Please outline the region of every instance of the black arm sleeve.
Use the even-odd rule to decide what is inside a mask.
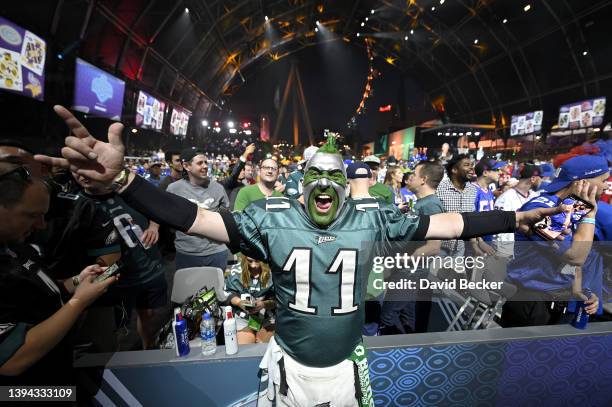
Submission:
[[[473,212],[461,213],[464,224],[463,231],[459,238],[462,239],[470,239],[476,237],[501,233],[513,233],[516,229],[516,213],[513,211],[506,211],[494,210],[485,212]]]
[[[426,235],[429,228],[430,220],[430,216],[422,215],[420,216],[419,217],[419,223],[416,231],[412,239],[414,241],[424,241]]]
[[[227,231],[229,239],[228,247],[233,254],[240,252],[240,242],[241,236],[236,222],[232,214],[228,210],[224,209],[220,209],[219,213],[221,216]]]
[[[126,203],[150,219],[158,223],[168,225],[175,229],[185,232],[187,232],[195,221],[198,211],[197,205],[184,198],[174,194],[163,191],[159,189],[139,176],[137,176],[120,196],[124,199]]]

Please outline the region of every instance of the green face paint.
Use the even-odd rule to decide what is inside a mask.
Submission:
[[[340,198],[336,188],[345,188],[347,181],[341,170],[321,171],[317,167],[311,167],[304,175],[304,187],[316,182],[316,184],[308,196],[308,202],[305,202],[309,214],[312,220],[320,227],[327,227],[335,218],[339,208]]]

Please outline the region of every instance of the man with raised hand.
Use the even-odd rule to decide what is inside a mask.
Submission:
[[[437,239],[466,239],[487,234],[522,230],[527,232],[533,224],[545,216],[560,212],[558,208],[544,208],[520,213],[495,211],[483,213],[445,214],[417,217],[407,217],[394,206],[372,199],[346,200],[347,180],[342,158],[335,148],[333,137],[309,160],[304,177],[304,207],[298,201],[281,197],[258,201],[241,212],[231,213],[227,211],[213,212],[203,209],[183,198],[163,192],[123,168],[124,146],[121,139],[122,125],[118,123],[109,126],[108,143],[98,140],[65,108],[56,105],[55,110],[75,134],[66,138],[66,146],[61,150],[64,158],[38,157],[41,162],[72,167],[74,171],[114,186],[124,199],[154,219],[191,234],[197,234],[226,243],[233,250],[268,263],[272,269],[277,307],[277,329],[260,366],[268,369],[270,388],[268,393],[280,405],[300,405],[373,406],[365,349],[362,342],[364,276],[361,271],[372,269],[358,254],[363,245],[383,241]]]

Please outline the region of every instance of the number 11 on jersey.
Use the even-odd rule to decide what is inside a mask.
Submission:
[[[283,267],[283,272],[295,272],[295,297],[288,305],[290,309],[303,313],[310,314],[317,314],[318,308],[310,303],[311,299],[312,261],[312,249],[308,248],[294,248],[288,257]],[[331,311],[332,315],[341,315],[355,312],[358,308],[358,304],[355,303],[355,284],[357,264],[357,250],[340,249],[337,253],[332,262],[330,267],[326,270],[325,274],[334,274],[341,270],[339,276],[340,280],[339,287],[339,306],[333,307]]]

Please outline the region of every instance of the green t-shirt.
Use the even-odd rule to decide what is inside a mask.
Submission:
[[[264,199],[267,197],[262,193],[257,184],[253,184],[255,185],[246,186],[240,189],[236,198],[234,206],[234,211],[243,211],[247,207],[253,202]],[[272,197],[281,197],[284,195],[276,190],[272,192]]]
[[[443,205],[441,201],[435,193],[427,196],[416,200],[414,207],[414,213],[417,215],[424,215],[429,216],[445,212]]]
[[[390,204],[394,204],[394,195],[390,187],[384,184],[377,182],[369,188],[369,194],[374,197],[378,197],[382,198],[385,202]]]
[[[268,263],[271,268],[277,309],[275,338],[280,347],[299,362],[308,366],[319,367],[331,366],[348,358],[355,347],[362,339],[361,331],[364,320],[364,291],[371,265],[364,248],[372,247],[373,242],[385,242],[397,240],[411,240],[417,231],[419,224],[418,217],[404,215],[394,206],[372,198],[348,200],[338,217],[328,228],[322,229],[313,223],[297,200],[286,198],[270,198],[254,203],[242,212],[233,213],[240,235],[240,251],[248,256]]]

